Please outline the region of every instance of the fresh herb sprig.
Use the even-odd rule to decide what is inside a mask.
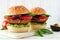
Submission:
[[[39,29],[41,30],[36,30],[35,33],[38,37],[39,36],[44,37],[44,34],[53,34],[53,32],[47,29]]]
[[[36,15],[36,14],[33,14],[31,13],[33,12],[29,12],[29,15],[34,16]],[[49,17],[51,15],[47,14],[41,14]],[[40,14],[37,14],[37,15],[40,15]]]
[[[1,28],[1,30],[6,30],[6,28]]]

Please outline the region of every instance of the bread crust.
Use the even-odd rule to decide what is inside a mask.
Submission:
[[[31,31],[30,28],[31,27],[12,27],[14,26],[10,27],[12,26],[7,26],[9,32],[13,32],[17,33],[15,32],[19,33],[22,32],[20,33],[25,32]]]
[[[46,27],[46,24],[41,24],[37,25],[31,25],[33,30],[38,30]]]
[[[45,14],[46,12],[43,8],[37,7],[31,9],[32,14],[37,14],[35,15],[39,14],[42,15],[40,14]]]
[[[8,9],[8,11],[9,15],[13,15],[24,14],[28,13],[29,11],[26,7],[22,6],[14,6]]]

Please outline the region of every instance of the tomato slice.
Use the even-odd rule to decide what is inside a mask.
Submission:
[[[7,27],[8,21],[6,20],[4,21],[3,22],[2,27],[6,29],[7,29]]]
[[[43,15],[38,18],[43,19],[47,18],[47,16]]]
[[[48,18],[47,16],[43,15],[39,17],[39,21],[42,22],[46,22]]]
[[[22,16],[22,19],[29,20],[33,19],[32,18],[32,16]]]

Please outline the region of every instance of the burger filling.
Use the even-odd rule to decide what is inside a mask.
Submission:
[[[29,27],[30,25],[30,23],[26,24],[10,24],[9,22],[8,26],[13,27]]]
[[[47,20],[49,16],[50,15],[43,14],[41,15],[34,15],[32,18],[32,22],[31,20],[32,24],[45,24],[45,23]]]
[[[10,26],[15,27],[29,27],[30,25],[29,21],[30,22],[32,18],[29,14],[21,14],[19,15],[8,15],[4,17],[4,18],[8,20],[8,26],[9,26],[12,27]]]
[[[32,18],[29,14],[22,14],[20,15],[15,15],[5,16],[5,17],[8,21],[9,23],[14,24],[26,24],[30,22]]]
[[[45,22],[31,22],[31,25],[42,25],[42,26],[48,24]],[[40,26],[36,26],[38,27]]]

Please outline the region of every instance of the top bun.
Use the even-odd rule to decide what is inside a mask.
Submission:
[[[26,7],[22,6],[14,6],[8,9],[8,11],[9,15],[13,15],[24,14],[28,13],[29,11]]]
[[[31,9],[32,14],[38,14],[36,15],[41,14],[39,15],[44,14],[47,12],[43,9],[44,8],[37,7]]]

